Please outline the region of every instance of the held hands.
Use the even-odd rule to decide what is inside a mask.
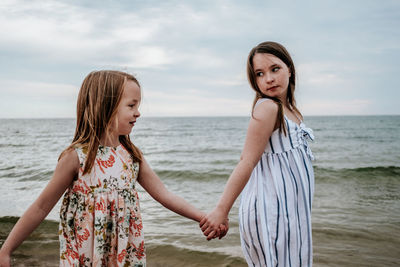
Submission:
[[[203,217],[199,224],[200,227],[203,233],[207,238],[207,240],[210,240],[219,237],[219,239],[223,238],[227,233],[229,229],[229,220],[227,216],[222,211],[217,208],[216,208],[211,212]]]

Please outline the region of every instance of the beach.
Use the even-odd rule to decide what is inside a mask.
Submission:
[[[316,159],[314,163],[316,183],[312,214],[314,266],[400,266],[400,144],[398,134],[400,130],[400,116],[305,116],[305,124],[314,129],[315,141],[310,145]],[[147,160],[169,189],[202,210],[208,211],[212,209],[223,190],[226,181],[239,159],[246,132],[249,117],[194,117],[190,118],[140,118],[131,135],[132,140],[143,152]],[[0,165],[0,241],[1,245],[15,222],[38,195],[51,177],[61,151],[71,142],[75,125],[74,119],[0,119],[0,152],[3,156]],[[224,239],[207,241],[195,222],[172,213],[153,200],[140,186],[139,193],[144,227],[148,266],[246,266],[240,246],[238,226],[238,214],[239,198],[235,203],[230,214],[230,231]],[[13,255],[14,266],[58,266],[58,204],[43,223]]]

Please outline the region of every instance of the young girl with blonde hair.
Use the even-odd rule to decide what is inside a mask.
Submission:
[[[60,266],[146,266],[146,259],[142,221],[136,185],[136,181],[157,201],[167,208],[185,217],[198,221],[205,215],[181,198],[168,191],[162,182],[149,165],[140,151],[131,141],[129,135],[140,114],[138,108],[141,101],[141,91],[139,83],[132,75],[117,71],[94,71],[85,78],[79,93],[77,107],[77,122],[75,134],[71,145],[62,152],[53,176],[49,183],[38,198],[18,221],[0,250],[0,266],[10,266],[11,254],[45,218],[64,193],[60,214],[59,236],[60,240]]]
[[[253,48],[249,54],[247,64],[247,73],[249,82],[255,93],[252,115],[249,123],[246,139],[240,160],[229,179],[219,202],[214,210],[201,221],[200,226],[208,239],[213,238],[218,231],[219,224],[225,220],[236,198],[241,193],[239,216],[241,243],[245,258],[249,266],[312,266],[311,210],[314,190],[314,175],[311,161],[313,157],[306,139],[313,139],[312,131],[304,125],[302,115],[297,107],[294,94],[296,78],[295,68],[289,53],[282,45],[275,42],[264,42]]]

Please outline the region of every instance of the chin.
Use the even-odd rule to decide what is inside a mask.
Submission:
[[[119,135],[121,136],[125,136],[130,134],[131,132],[131,130],[127,131],[121,131]]]
[[[269,97],[274,98],[280,98],[281,95],[278,93],[274,94],[265,94]]]

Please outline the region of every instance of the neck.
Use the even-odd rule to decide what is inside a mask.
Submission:
[[[284,99],[280,98],[281,102],[284,108],[285,107],[291,109],[291,107],[287,100],[287,98],[282,98]]]
[[[119,138],[119,136],[109,135],[104,135],[100,140],[100,144],[104,146],[116,147],[120,145]]]

